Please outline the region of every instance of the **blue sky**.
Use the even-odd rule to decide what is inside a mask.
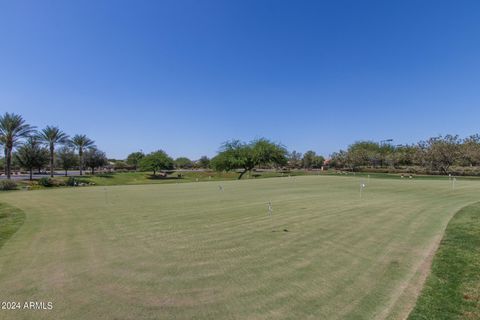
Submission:
[[[85,133],[112,157],[123,158],[131,151],[164,149],[173,156],[188,156],[195,159],[205,154],[213,156],[223,141],[235,138],[246,140],[265,136],[301,153],[311,148],[325,156],[359,139],[383,140],[391,137],[395,144],[414,142],[438,134],[455,133],[465,136],[480,131],[480,1],[281,1],[277,0],[171,1],[44,1],[0,0],[0,113],[7,111],[21,114],[28,122],[37,126],[58,125],[70,134]]]

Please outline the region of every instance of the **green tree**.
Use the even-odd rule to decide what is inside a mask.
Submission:
[[[91,169],[91,174],[94,175],[96,167],[97,168],[99,168],[104,166],[108,164],[108,160],[106,156],[105,152],[99,150],[95,148],[89,148],[84,154],[84,162],[86,166],[87,167]]]
[[[382,160],[381,151],[380,152],[381,147],[378,143],[370,141],[358,141],[349,146],[347,152],[347,162],[352,169],[361,166],[371,166],[375,167],[381,164]]]
[[[33,169],[42,167],[48,163],[49,153],[47,149],[42,147],[42,145],[38,138],[34,137],[29,137],[25,143],[20,146],[15,154],[15,159],[19,165],[29,171],[30,179],[31,181],[33,178]]]
[[[94,142],[94,141],[90,139],[85,135],[78,135],[78,134],[73,137],[71,141],[71,145],[76,149],[78,150],[80,175],[83,175],[84,157],[84,151],[88,149],[91,149],[95,147]]]
[[[288,164],[290,168],[297,169],[301,167],[302,165],[302,154],[294,150],[290,153],[288,155]]]
[[[185,157],[180,157],[176,159],[175,159],[174,163],[176,168],[185,169],[189,169],[193,167],[193,163],[189,158]]]
[[[400,145],[395,148],[392,156],[393,168],[397,165],[404,166],[410,166],[414,164],[415,162],[415,155],[417,151],[417,147],[413,145]]]
[[[340,151],[332,153],[330,156],[330,166],[331,166],[338,169],[345,168],[347,165],[347,152],[343,150],[340,150]]]
[[[287,150],[282,146],[263,138],[261,139],[255,140],[247,144],[238,140],[234,140],[227,142],[222,145],[221,150],[217,156],[212,159],[212,164],[216,171],[229,171],[239,169],[243,170],[237,179],[241,179],[245,173],[250,171],[259,166],[282,166],[287,164]]]
[[[11,174],[12,154],[13,150],[19,142],[22,139],[26,138],[34,132],[34,127],[31,126],[25,123],[24,119],[19,115],[12,113],[7,113],[3,114],[5,115],[0,116],[0,141],[4,148],[5,160],[5,167],[6,171],[7,179],[11,179]]]
[[[124,170],[128,169],[129,166],[128,165],[125,161],[119,160],[110,160],[108,161],[113,162],[113,168],[116,170]]]
[[[140,167],[142,171],[152,171],[155,176],[158,171],[167,170],[172,170],[174,167],[174,162],[172,158],[168,156],[168,154],[162,150],[158,150],[147,155],[140,161]]]
[[[315,154],[317,153],[309,149],[304,155],[302,159],[302,164],[305,169],[320,168],[322,167],[325,160],[323,156]]]
[[[325,161],[325,159],[324,157],[320,155],[316,155],[313,160],[312,167],[318,169],[322,167]]]
[[[208,169],[210,166],[210,164],[211,160],[206,156],[202,156],[197,162],[199,167],[204,169]]]
[[[470,166],[475,166],[480,164],[480,135],[476,134],[468,137],[469,138],[464,139],[460,147],[462,164]]]
[[[314,151],[310,150],[306,152],[305,152],[302,159],[302,164],[305,169],[310,169],[312,168],[315,161],[316,154]]]
[[[68,142],[68,135],[63,132],[57,127],[52,126],[48,126],[39,132],[39,136],[40,140],[48,146],[50,154],[50,176],[53,177],[54,175],[55,149],[55,144],[64,144]]]
[[[64,146],[57,151],[57,159],[59,160],[59,164],[61,168],[65,171],[65,176],[69,175],[68,174],[68,170],[78,165],[79,162],[78,157],[75,153],[75,150],[66,146]]]
[[[449,174],[449,168],[456,162],[460,160],[461,154],[460,144],[461,142],[457,135],[448,135],[444,136],[440,136],[432,138],[423,143],[423,155],[425,163],[429,165],[432,169],[437,170],[445,174]]]
[[[134,170],[137,170],[139,166],[140,162],[145,156],[146,155],[142,152],[133,152],[127,156],[126,163],[134,168]]]

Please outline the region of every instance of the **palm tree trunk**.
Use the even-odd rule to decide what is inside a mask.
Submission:
[[[7,179],[11,180],[11,149],[8,147],[6,147],[6,155],[5,153],[6,159],[6,171]]]
[[[7,160],[6,162],[7,158],[7,148],[5,145],[4,150],[4,169],[3,167],[5,174],[6,176],[7,174],[7,162],[6,164]]]
[[[84,175],[83,174],[83,151],[80,147],[79,150],[79,162],[80,176]]]
[[[54,173],[54,145],[52,144],[50,144],[50,175],[53,179]]]

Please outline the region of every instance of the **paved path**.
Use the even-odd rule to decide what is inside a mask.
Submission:
[[[29,179],[29,174],[25,174],[15,175],[12,174],[11,178],[14,180],[25,180]],[[34,173],[33,175],[33,179],[38,179],[43,177],[47,177],[51,176],[47,173],[48,174],[42,174]],[[79,171],[77,170],[75,171],[70,171],[68,172],[68,176],[77,176],[79,175]],[[56,171],[54,175],[57,176],[65,176],[65,174],[64,172]],[[5,177],[7,176],[3,175],[1,177],[0,175],[0,180],[3,180],[7,178]]]

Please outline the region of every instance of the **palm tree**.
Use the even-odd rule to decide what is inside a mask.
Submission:
[[[54,170],[55,144],[65,144],[68,140],[68,135],[63,132],[57,127],[52,126],[48,126],[40,132],[39,135],[40,140],[49,147],[50,155],[50,174],[52,178],[54,175]]]
[[[12,113],[7,113],[0,117],[0,140],[4,147],[5,157],[6,163],[5,170],[7,175],[7,179],[11,179],[11,169],[12,153],[13,149],[16,145],[20,139],[25,138],[35,131],[33,127],[25,123],[24,119],[19,115]]]
[[[79,135],[77,134],[72,138],[71,143],[75,149],[78,149],[79,161],[80,175],[83,175],[83,154],[84,150],[88,148],[89,149],[95,147],[94,142],[94,141],[90,139],[85,135]]]

